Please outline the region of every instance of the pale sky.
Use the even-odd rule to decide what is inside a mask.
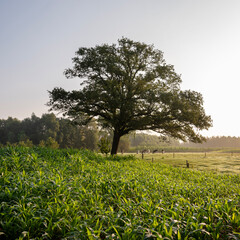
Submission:
[[[166,62],[175,66],[176,72],[182,76],[182,90],[189,89],[203,93],[205,112],[213,118],[213,127],[203,134],[207,136],[240,136],[240,111],[238,107],[240,100],[239,90],[240,86],[239,60],[240,56],[240,0],[98,0],[0,0],[0,119],[5,119],[9,116],[21,119],[31,116],[33,112],[38,116],[48,112],[48,107],[44,106],[48,101],[48,95],[47,90],[51,90],[55,87],[62,87],[68,90],[79,89],[80,79],[66,79],[63,74],[64,70],[72,66],[72,59],[79,47],[93,47],[98,44],[109,43],[116,43],[118,39],[124,36],[136,41],[154,44],[155,48],[163,51]]]

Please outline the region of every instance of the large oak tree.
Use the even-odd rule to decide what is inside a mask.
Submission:
[[[49,92],[50,96],[50,100],[48,103],[52,110],[63,112],[68,117],[79,124],[88,124],[92,118],[97,118],[102,127],[111,129],[113,132],[113,139],[111,153],[116,155],[120,137],[132,131],[139,130],[152,130],[164,135],[166,135],[186,141],[200,142],[205,139],[199,132],[199,130],[208,129],[212,123],[211,117],[206,115],[203,106],[203,99],[201,94],[197,92],[188,90],[183,92],[180,88],[181,80],[180,76],[176,73],[173,66],[166,63],[160,50],[155,49],[153,45],[149,45],[140,42],[136,42],[126,38],[119,39],[117,44],[107,45],[109,44],[100,45],[90,48],[79,48],[73,60],[73,67],[64,72],[67,78],[79,77],[82,81],[80,90],[71,91],[67,91],[61,88],[55,88]]]

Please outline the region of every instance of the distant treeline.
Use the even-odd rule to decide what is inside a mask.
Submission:
[[[53,113],[49,114],[43,114],[41,118],[37,117],[34,113],[30,118],[27,118],[21,121],[15,118],[10,117],[5,120],[0,120],[0,144],[4,145],[9,144],[25,143],[27,144],[31,143],[34,145],[43,145],[48,143],[55,144],[55,146],[62,148],[87,148],[93,150],[97,149],[98,134],[98,130],[96,125],[93,121],[88,127],[82,127],[72,124],[69,120],[61,118],[57,118]]]
[[[196,148],[240,148],[240,137],[221,136],[215,136],[217,137],[213,137],[207,138],[207,141],[202,143],[203,144],[188,143],[186,143],[180,144],[185,147]]]
[[[108,137],[111,143],[112,136],[111,132],[103,132],[97,127],[97,123],[93,121],[87,126],[78,126],[73,124],[70,120],[62,118],[58,118],[52,113],[50,114],[44,114],[40,117],[37,117],[34,113],[30,118],[26,118],[22,120],[10,117],[5,120],[0,118],[0,145],[14,144],[47,146],[49,145],[56,148],[77,148],[75,149],[85,148],[93,150],[98,150],[98,145],[99,139],[103,136]],[[134,152],[140,150],[149,149],[150,151],[157,150],[161,151],[163,149],[166,151],[178,151],[182,150],[185,151],[189,148],[197,150],[199,149],[224,148],[240,148],[240,137],[226,137],[224,136],[207,138],[207,141],[201,144],[187,143],[181,143],[177,140],[170,138],[164,138],[156,135],[144,133],[133,133],[129,135],[122,137],[120,142],[118,152]]]
[[[107,137],[111,144],[112,136],[111,132],[104,132],[99,130],[95,121],[93,121],[87,126],[82,126],[74,125],[70,120],[62,118],[57,118],[53,113],[49,114],[44,114],[40,117],[38,117],[33,113],[31,117],[20,120],[10,117],[6,120],[2,119],[0,121],[0,144],[5,145],[9,144],[28,145],[28,146],[35,145],[49,145],[56,148],[85,148],[93,150],[98,150],[98,143],[101,137]],[[163,139],[155,135],[143,133],[136,133],[122,137],[120,141],[118,151],[121,152],[134,151],[146,149],[152,150],[168,146],[178,146],[180,142],[173,140]]]

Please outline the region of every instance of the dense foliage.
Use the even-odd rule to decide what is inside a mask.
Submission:
[[[203,99],[201,94],[197,92],[188,90],[184,91],[180,89],[181,80],[180,76],[175,71],[173,66],[166,63],[160,50],[155,49],[153,45],[149,45],[140,42],[136,42],[126,38],[122,38],[115,44],[110,45],[106,44],[89,48],[82,47],[76,52],[76,56],[73,59],[73,67],[64,71],[67,78],[79,77],[83,81],[81,90],[67,91],[61,88],[55,88],[49,92],[50,98],[48,104],[51,110],[61,112],[75,122],[81,125],[86,124],[93,119],[98,119],[98,124],[105,128],[113,130],[113,137],[111,154],[116,154],[118,149],[120,138],[125,135],[137,130],[150,130],[186,141],[201,142],[204,138],[199,132],[199,130],[208,129],[212,122],[210,116],[206,116],[203,106]]]
[[[136,160],[132,157],[113,157],[105,158],[89,151],[63,150],[54,150],[43,148],[21,148],[8,147],[0,149],[0,225],[1,239],[118,239],[230,239],[238,239],[240,230],[240,179],[239,175],[227,175],[208,172],[202,172],[181,168],[175,168],[160,164]]]
[[[54,148],[85,148],[93,150],[99,150],[98,143],[102,137],[108,136],[110,143],[112,139],[112,132],[107,132],[99,131],[95,122],[91,122],[88,126],[80,126],[72,124],[69,120],[57,117],[52,113],[50,114],[44,114],[40,117],[38,117],[33,113],[31,117],[20,120],[10,117],[7,119],[0,119],[0,145],[16,144],[30,147],[34,145],[47,146]],[[200,144],[192,143],[181,143],[177,140],[169,137],[165,139],[156,135],[138,132],[133,134],[123,136],[120,141],[118,150],[121,152],[135,152],[139,150],[149,149],[152,151],[158,149],[160,152],[163,148],[166,151],[193,151],[197,151],[199,147],[201,151],[223,148],[240,148],[240,137],[229,137],[221,136],[206,138],[206,142]]]
[[[98,130],[95,123],[91,122],[88,126],[83,126],[73,125],[69,120],[61,118],[57,118],[53,113],[49,114],[44,114],[40,117],[37,117],[34,113],[30,118],[26,118],[21,121],[15,118],[10,117],[5,120],[0,118],[0,144],[4,145],[18,143],[29,146],[33,144],[34,145],[48,146],[50,142],[55,143],[50,146],[58,146],[61,148],[87,148],[93,150],[97,149],[98,134]]]

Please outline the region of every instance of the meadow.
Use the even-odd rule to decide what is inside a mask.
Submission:
[[[164,159],[154,160],[142,160],[132,156],[123,156],[107,157],[85,150],[56,150],[44,148],[5,147],[0,149],[0,239],[139,239],[240,239],[240,174],[230,174],[214,171],[181,166],[170,164],[170,156],[164,155]],[[175,156],[176,162],[185,160],[184,156]],[[191,166],[193,163],[193,156],[188,155]]]
[[[229,151],[227,152],[223,151],[201,152],[180,152],[166,153],[144,154],[144,160],[167,164],[171,166],[180,167],[186,167],[186,161],[190,162],[189,163],[189,167],[197,170],[210,171],[214,171],[222,173],[231,173],[240,174],[240,152]],[[142,158],[142,154],[135,154],[134,156],[140,159]]]

